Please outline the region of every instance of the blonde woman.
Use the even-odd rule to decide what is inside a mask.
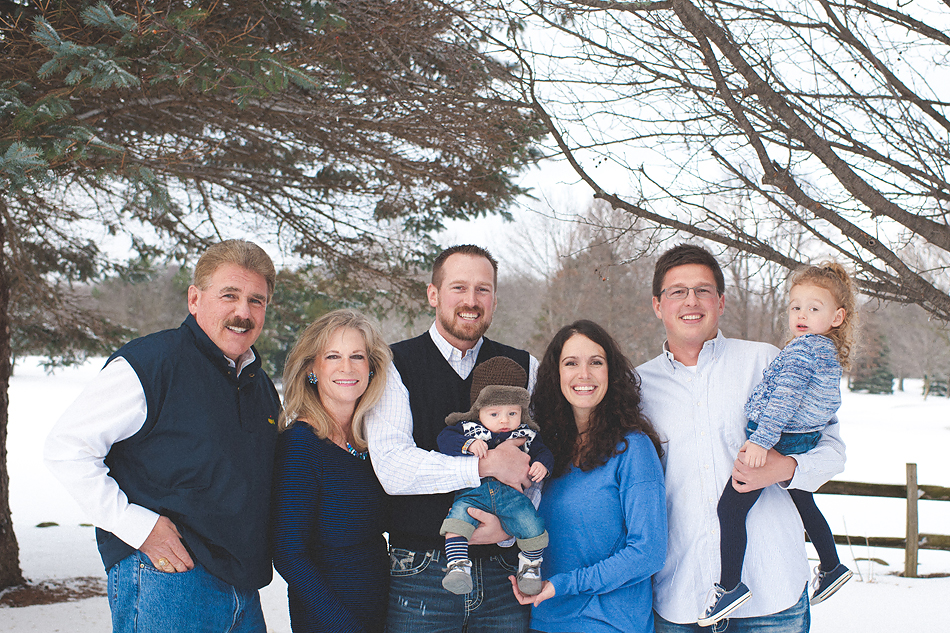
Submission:
[[[364,429],[364,415],[381,398],[391,355],[376,326],[357,310],[336,310],[309,325],[289,355],[284,372],[284,408],[279,421],[280,430],[274,476],[274,565],[287,584],[293,632],[380,632],[385,621],[389,576],[389,558],[382,532],[387,517],[385,495],[370,465]]]

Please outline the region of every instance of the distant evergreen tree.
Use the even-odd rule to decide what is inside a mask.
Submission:
[[[924,398],[931,396],[937,396],[950,397],[950,380],[940,380],[939,378],[925,374],[924,376],[923,391]]]
[[[889,394],[893,393],[894,374],[891,368],[886,336],[880,333],[868,336],[861,355],[855,364],[850,377],[850,390],[878,394]]]

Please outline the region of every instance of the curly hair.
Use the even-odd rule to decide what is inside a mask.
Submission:
[[[371,374],[369,385],[357,403],[352,422],[355,450],[365,451],[367,447],[364,418],[369,409],[379,401],[385,388],[387,372],[392,356],[376,325],[358,310],[340,309],[326,314],[307,327],[288,356],[283,373],[284,407],[281,413],[278,427],[280,431],[286,430],[298,419],[306,421],[321,439],[327,439],[335,426],[320,398],[318,392],[308,381],[307,377],[316,359],[324,350],[335,333],[343,329],[352,329],[361,333],[366,348]]]
[[[795,271],[789,278],[789,290],[798,285],[810,285],[825,289],[830,292],[838,308],[844,309],[845,317],[841,324],[832,328],[827,335],[835,344],[840,365],[847,370],[852,366],[850,357],[854,347],[856,338],[858,318],[856,294],[853,282],[847,270],[839,263],[832,261],[825,261],[816,266],[808,266]]]
[[[605,464],[609,458],[624,452],[628,445],[625,436],[632,431],[640,432],[650,438],[658,454],[662,456],[661,442],[652,424],[642,412],[639,377],[615,341],[600,325],[588,320],[579,320],[562,328],[553,338],[545,352],[539,368],[536,385],[531,402],[532,415],[540,428],[545,443],[551,450],[554,456],[553,476],[557,477],[568,471],[572,463],[577,463],[582,471],[587,472]],[[608,373],[608,384],[604,398],[590,414],[586,441],[580,448],[576,446],[578,432],[573,410],[561,390],[560,363],[562,350],[566,342],[575,335],[584,336],[604,349]]]

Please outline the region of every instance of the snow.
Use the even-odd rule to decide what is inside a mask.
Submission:
[[[62,412],[99,370],[102,359],[47,375],[35,357],[19,360],[10,387],[10,413],[7,444],[11,505],[23,572],[30,581],[104,576],[91,527],[85,525],[84,514],[42,464],[42,445],[48,432]],[[901,500],[819,496],[817,501],[836,534],[847,533],[853,536],[852,547],[838,546],[841,559],[855,571],[855,577],[831,599],[812,609],[812,632],[821,633],[856,631],[867,633],[913,630],[917,633],[934,633],[947,630],[945,610],[950,590],[950,577],[908,579],[896,576],[903,568],[903,551],[861,546],[863,536],[903,536],[906,504]],[[853,394],[843,389],[843,405],[839,412],[843,436],[848,445],[848,464],[840,480],[904,484],[906,462],[917,463],[919,484],[950,486],[950,463],[945,456],[950,447],[950,398],[922,398],[920,381],[907,380],[906,391],[888,395]],[[99,632],[111,629],[107,599],[103,597],[58,604],[17,608],[0,607],[0,632]],[[274,581],[261,592],[268,632],[290,632],[286,601],[286,586],[276,573]],[[950,534],[950,502],[920,502],[920,532]],[[950,552],[921,550],[918,574],[950,574]],[[56,527],[36,527],[43,522],[57,522]]]

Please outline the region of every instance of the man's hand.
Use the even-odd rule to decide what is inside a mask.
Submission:
[[[769,449],[766,464],[761,467],[753,467],[748,465],[745,447],[739,453],[734,463],[734,469],[732,475],[732,482],[734,489],[738,492],[743,493],[761,489],[776,483],[790,481],[794,475],[797,464],[794,458],[780,454],[773,449]]]
[[[472,517],[481,523],[476,529],[468,543],[475,545],[496,544],[511,538],[501,527],[499,519],[494,515],[477,508],[469,507],[468,512]]]
[[[525,443],[526,437],[512,440],[508,440],[488,452],[486,456],[480,459],[478,465],[480,477],[492,476],[502,483],[510,486],[521,492],[532,484],[528,474],[530,456],[519,448]]]
[[[160,517],[143,544],[139,549],[148,556],[152,563],[158,570],[170,573],[187,571],[193,569],[194,564],[186,549],[181,541],[181,536],[173,522],[165,516]]]

